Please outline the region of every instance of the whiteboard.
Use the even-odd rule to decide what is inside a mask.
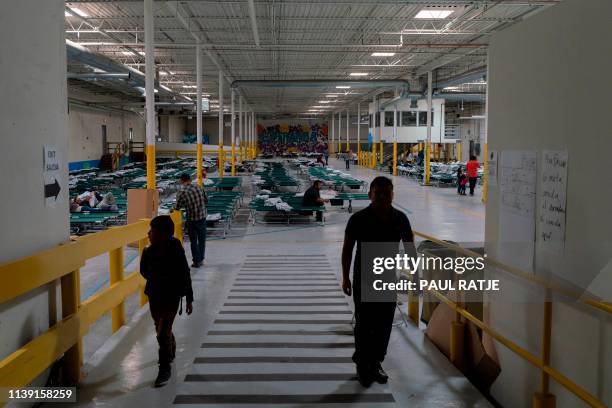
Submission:
[[[533,271],[533,267],[535,247],[535,216],[537,173],[537,151],[502,151],[499,155],[499,171],[498,178],[500,199],[498,249],[499,259],[505,263],[529,271]]]
[[[564,251],[565,241],[566,215],[567,175],[568,155],[567,151],[543,151],[542,162],[541,187],[539,211],[539,227],[538,240],[542,249],[555,254],[562,255]]]

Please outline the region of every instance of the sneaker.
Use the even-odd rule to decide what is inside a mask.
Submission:
[[[156,379],[154,385],[157,389],[157,387],[162,387],[166,385],[171,377],[171,369],[170,367],[164,368],[160,367],[157,378]]]

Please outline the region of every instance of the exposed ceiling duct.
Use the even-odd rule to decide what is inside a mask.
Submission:
[[[103,55],[91,52],[86,48],[70,41],[66,39],[66,50],[68,59],[94,68],[103,71],[99,73],[95,72],[80,74],[69,74],[69,78],[88,80],[102,79],[109,80],[122,80],[134,88],[144,88],[145,84],[145,77],[143,73],[137,70],[119,63],[112,59]],[[156,87],[160,96],[187,101],[185,97],[175,93],[165,86],[156,83]]]
[[[409,81],[400,79],[388,80],[356,80],[334,79],[315,79],[311,80],[306,79],[302,80],[242,80],[232,81],[231,88],[269,87],[270,88],[326,88],[344,86],[363,89],[364,88],[391,88],[395,87],[399,88],[404,92],[408,92],[410,87]]]

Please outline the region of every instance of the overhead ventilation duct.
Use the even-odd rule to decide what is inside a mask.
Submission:
[[[144,88],[145,84],[145,77],[143,73],[120,63],[110,58],[100,54],[94,53],[83,47],[69,40],[66,40],[66,50],[68,60],[72,60],[103,71],[102,73],[68,74],[70,79],[71,75],[75,79],[90,80],[99,78],[109,80],[118,79],[125,80],[128,84],[134,88]],[[156,83],[155,86],[158,90],[159,95],[172,98],[178,98],[186,100],[186,98],[171,91],[166,87]]]
[[[370,89],[375,88],[398,88],[403,92],[409,92],[410,83],[406,80],[352,80],[338,79],[308,80],[237,80],[232,82],[231,87],[236,88],[266,87],[271,88],[328,88],[336,86],[347,86],[353,88],[363,89],[366,88]]]

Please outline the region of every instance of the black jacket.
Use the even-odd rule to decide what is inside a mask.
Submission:
[[[141,275],[146,279],[145,294],[151,298],[158,300],[177,300],[186,295],[187,304],[193,302],[193,293],[191,281],[190,270],[182,243],[177,239],[173,237],[166,248],[160,246],[152,245],[144,249],[141,257],[140,270]]]

